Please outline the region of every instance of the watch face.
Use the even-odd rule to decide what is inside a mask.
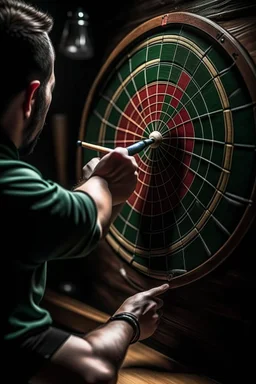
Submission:
[[[203,17],[191,13],[177,12],[151,19],[125,37],[106,61],[94,83],[84,109],[80,131],[80,140],[113,148],[117,146],[126,147],[157,132],[159,141],[135,155],[139,168],[137,186],[110,229],[106,239],[116,253],[138,271],[151,277],[172,282],[174,286],[184,285],[207,274],[229,256],[247,231],[255,215],[256,145],[256,122],[255,117],[256,95],[256,72],[252,59],[238,41],[219,25]],[[99,153],[83,149],[79,154],[84,164]]]

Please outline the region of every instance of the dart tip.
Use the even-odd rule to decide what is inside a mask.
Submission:
[[[157,148],[161,143],[163,139],[162,134],[158,131],[154,131],[150,133],[149,138],[153,140],[153,145],[152,143],[151,148]]]

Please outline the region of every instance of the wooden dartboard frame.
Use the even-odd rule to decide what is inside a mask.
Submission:
[[[150,204],[146,201],[151,192],[143,196],[143,215],[140,210],[142,204],[137,203],[140,197],[137,189],[127,202],[117,219],[112,225],[106,239],[117,255],[143,274],[156,279],[167,280],[175,287],[187,284],[202,277],[214,269],[232,253],[248,230],[255,217],[256,175],[255,161],[256,135],[256,73],[254,64],[250,56],[238,41],[219,25],[202,16],[185,12],[174,12],[148,20],[128,34],[117,46],[106,61],[95,80],[85,103],[80,128],[79,139],[111,147],[129,145],[140,138],[147,137],[150,131],[155,130],[152,116],[158,114],[159,94],[160,86],[164,86],[168,97],[168,103],[163,100],[161,106],[166,106],[164,126],[176,133],[176,144],[179,140],[178,126],[190,125],[190,130],[194,135],[192,148],[187,137],[187,132],[184,127],[183,156],[178,160],[186,166],[186,177],[183,181],[186,191],[182,193],[179,201],[183,202],[188,192],[193,193],[196,177],[203,177],[199,165],[196,172],[191,164],[197,159],[202,160],[196,151],[196,140],[207,141],[206,136],[195,136],[197,116],[188,123],[191,113],[182,106],[178,109],[186,96],[188,106],[198,99],[198,109],[205,101],[210,128],[218,129],[211,116],[218,113],[222,124],[221,138],[212,136],[212,148],[217,142],[222,144],[220,155],[221,163],[213,165],[221,170],[216,180],[216,189],[205,206],[196,195],[196,205],[203,205],[204,210],[198,221],[192,220],[192,228],[174,241],[160,245],[171,232],[163,226],[163,231],[143,231],[142,226],[129,222],[129,218],[135,217],[135,223],[142,222],[137,220],[140,214],[146,222],[157,222],[156,202],[152,198]],[[200,70],[196,76],[198,82],[203,81],[203,69],[211,77],[200,87],[197,93],[187,96],[188,86],[193,85],[197,68],[189,79],[190,74],[184,62],[175,82],[172,77],[147,83],[135,87],[135,95],[128,94],[128,85],[143,73],[149,73],[147,68],[168,65],[168,50],[171,46],[174,50],[172,67],[176,69],[175,54],[180,49],[188,50],[188,56],[194,55]],[[145,62],[139,63],[138,55],[143,55],[151,49],[160,49],[159,40],[166,52],[163,61],[154,56],[149,64],[147,55]],[[95,152],[78,150],[77,175],[80,179],[82,165],[99,154]],[[148,173],[144,162],[153,159],[154,150],[149,148],[145,153],[136,155],[141,173]],[[222,107],[222,111],[208,109],[208,104],[212,103],[213,96],[205,100],[203,96],[204,88],[210,95],[216,94],[216,103]],[[146,108],[145,100],[152,96],[151,106],[156,105],[155,110],[142,118],[143,108]],[[215,228],[211,220],[225,235],[226,240],[218,241],[217,229],[210,242],[211,228]],[[169,107],[176,111],[176,126],[171,125]],[[127,62],[131,63],[136,54],[138,63],[127,73]],[[134,245],[131,228],[137,241],[142,231],[145,238]],[[158,222],[164,216],[167,221],[169,217],[163,207]],[[199,123],[206,131],[202,115],[198,114]],[[167,145],[171,148],[172,135],[168,132]],[[227,209],[226,215],[232,217],[228,222],[223,215],[223,208]],[[243,85],[233,89],[231,85],[237,81]],[[191,204],[183,209],[189,217]],[[185,265],[189,264],[190,268],[180,268],[181,258]],[[174,211],[179,204],[170,199]],[[219,247],[212,252],[211,247],[215,241]],[[221,68],[223,60],[231,66]],[[185,154],[190,152],[190,160],[184,160]],[[243,159],[243,173],[238,159]],[[154,185],[147,185],[149,191],[154,190]],[[203,185],[210,184],[206,176]],[[148,214],[147,205],[151,208],[152,215]],[[148,122],[140,132],[143,121]],[[149,179],[144,176],[141,185]],[[240,215],[232,220],[240,209]],[[147,97],[143,98],[148,86]],[[198,251],[200,256],[192,256]],[[246,168],[251,172],[249,178]],[[203,151],[208,145],[203,144]],[[213,88],[207,90],[208,84]],[[223,217],[224,225],[219,218]],[[235,172],[238,180],[234,180]],[[138,188],[142,188],[139,180]],[[213,162],[210,156],[209,163]]]

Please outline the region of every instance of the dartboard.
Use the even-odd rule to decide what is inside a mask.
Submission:
[[[120,258],[140,273],[156,279],[172,281],[176,286],[183,285],[200,278],[218,266],[233,251],[247,231],[255,216],[256,138],[255,104],[256,100],[256,74],[254,64],[249,54],[227,31],[214,22],[195,14],[177,12],[166,15],[158,16],[144,23],[132,31],[119,43],[103,66],[95,80],[84,107],[79,138],[84,141],[112,148],[119,146],[124,147],[149,137],[152,132],[159,131],[163,140],[159,146],[150,146],[135,155],[139,169],[137,186],[109,230],[106,240]],[[79,149],[78,169],[93,157],[101,155],[95,151]]]

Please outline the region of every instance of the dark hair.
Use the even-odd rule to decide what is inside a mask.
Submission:
[[[53,20],[51,16],[33,6],[26,3],[21,0],[0,0],[0,45],[1,55],[0,86],[0,116],[12,98],[26,87],[31,80],[36,79],[40,80],[42,89],[50,78],[52,70],[53,48],[49,37],[49,33],[53,26]]]

